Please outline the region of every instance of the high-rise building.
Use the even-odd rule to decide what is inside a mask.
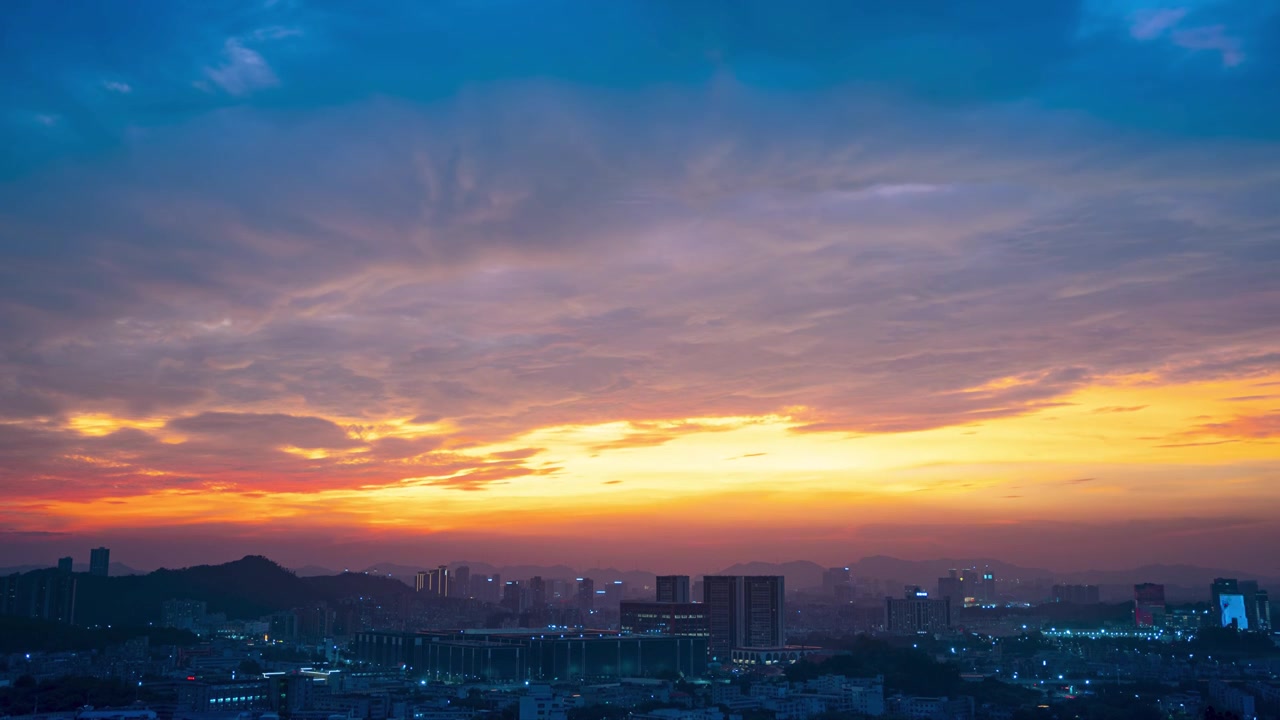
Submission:
[[[828,597],[835,597],[840,587],[850,585],[850,567],[836,567],[826,569],[823,574],[822,580],[823,584],[823,594]]]
[[[626,594],[626,585],[624,580],[615,580],[606,583],[603,589],[603,597],[604,603],[612,609],[618,607]],[[602,593],[597,593],[598,597]]]
[[[453,570],[449,585],[450,596],[458,598],[468,598],[473,597],[470,586],[470,570],[469,566],[459,566]]]
[[[487,576],[482,574],[474,577],[470,583],[471,596],[482,602],[496,604],[500,602],[502,590],[501,576],[497,574]]]
[[[908,589],[903,598],[886,598],[885,626],[890,634],[906,635],[925,633],[944,632],[950,627],[950,604],[947,598],[929,598],[927,592],[917,587]]]
[[[590,614],[594,609],[595,592],[593,579],[580,577],[576,579],[577,583],[576,594],[576,604],[579,611],[584,615]]]
[[[160,625],[164,627],[194,630],[205,622],[207,614],[207,604],[204,600],[182,599],[173,599],[162,602],[161,618]]]
[[[1220,607],[1220,596],[1224,594],[1235,594],[1239,592],[1238,583],[1237,579],[1225,578],[1215,578],[1211,585],[1211,594],[1212,604],[1215,609]]]
[[[17,573],[0,577],[0,615],[14,615],[70,623],[74,623],[76,602],[77,580],[74,575],[51,568],[22,574]]]
[[[713,657],[726,657],[734,648],[757,648],[780,647],[785,645],[785,586],[783,576],[705,576],[703,580],[704,600],[708,616],[709,646]]]
[[[1142,583],[1134,586],[1135,618],[1135,624],[1139,627],[1162,627],[1165,623],[1166,607],[1164,585],[1152,583]]]
[[[937,582],[937,593],[938,597],[949,600],[951,607],[963,607],[965,596],[963,581],[958,575],[956,569],[951,569],[947,577],[939,578]]]
[[[744,643],[739,647],[750,648],[772,648],[785,646],[785,617],[784,612],[785,590],[783,576],[745,576],[743,582],[743,595]]]
[[[1248,628],[1252,630],[1258,630],[1258,616],[1257,595],[1259,591],[1259,586],[1257,580],[1240,580],[1237,585],[1239,592],[1243,596],[1245,605],[1245,611]]]
[[[415,589],[420,592],[439,597],[448,597],[450,590],[450,575],[447,566],[441,565],[434,569],[417,572],[415,580]]]
[[[107,577],[109,574],[109,558],[110,552],[108,548],[104,547],[101,547],[91,550],[90,559],[90,576]]]
[[[1098,604],[1100,600],[1100,591],[1098,586],[1092,585],[1066,584],[1053,585],[1052,592],[1052,598],[1054,602],[1076,604]]]
[[[514,613],[521,613],[528,609],[527,593],[519,581],[506,581],[503,586],[503,592],[501,602],[501,606]]]
[[[73,572],[73,557],[63,557],[59,558],[57,567],[60,572],[69,573]]]
[[[690,577],[685,575],[670,575],[668,576],[657,576],[656,581],[656,602],[677,603],[690,603]]]
[[[712,657],[727,659],[733,649],[741,644],[741,622],[743,595],[742,588],[743,580],[742,576],[704,576],[703,581],[703,603],[707,606],[709,630],[708,648]]]
[[[1232,578],[1216,578],[1211,585],[1212,610],[1217,620],[1214,624],[1221,627],[1233,627],[1240,630],[1254,629],[1249,625],[1250,604],[1254,605],[1253,611],[1256,615],[1256,599],[1257,587],[1256,582],[1248,581],[1244,583]]]
[[[625,633],[682,635],[708,637],[709,627],[707,607],[705,603],[643,602],[623,602],[620,606],[620,630]]]
[[[535,576],[528,581],[529,608],[541,611],[547,607],[547,601],[546,584],[541,576]]]
[[[1269,592],[1266,590],[1257,590],[1255,597],[1255,603],[1257,618],[1257,622],[1256,629],[1262,632],[1269,632],[1272,628],[1271,610],[1269,600]]]
[[[994,573],[988,570],[982,573],[982,580],[980,601],[985,604],[991,604],[995,603],[997,599],[996,584]]]

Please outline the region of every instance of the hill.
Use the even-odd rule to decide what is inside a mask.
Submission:
[[[404,600],[412,589],[397,580],[358,573],[300,578],[292,572],[261,556],[248,556],[240,560],[219,565],[206,565],[176,570],[162,569],[146,575],[102,578],[83,575],[78,577],[77,624],[89,626],[124,625],[145,625],[159,618],[163,602],[170,599],[194,599],[206,601],[209,613],[224,612],[231,619],[253,619],[275,612],[325,601],[333,602],[352,597],[373,597],[389,602]]]

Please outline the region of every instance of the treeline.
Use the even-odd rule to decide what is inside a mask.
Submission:
[[[89,629],[46,620],[13,616],[0,616],[0,655],[18,653],[101,650],[141,636],[147,636],[151,645],[166,645],[187,646],[197,644],[198,638],[188,631],[168,628],[114,626],[110,628]]]

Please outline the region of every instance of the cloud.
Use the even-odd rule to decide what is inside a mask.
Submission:
[[[271,67],[259,52],[244,45],[242,40],[235,38],[228,38],[224,43],[222,60],[219,64],[205,68],[205,76],[224,91],[234,96],[245,95],[254,91],[272,87],[279,85],[279,80]]]
[[[1139,10],[1132,15],[1132,23],[1130,27],[1130,33],[1133,38],[1140,40],[1151,40],[1159,37],[1178,24],[1188,13],[1188,8],[1168,8],[1164,9],[1153,9]]]
[[[1276,295],[1276,79],[1265,11],[1215,5],[1108,16],[1106,28],[1082,37],[1087,7],[1054,1],[978,4],[957,13],[871,12],[849,3],[816,4],[811,14],[761,8],[751,23],[729,22],[717,11],[625,2],[578,14],[520,6],[509,19],[522,33],[495,32],[490,15],[461,5],[426,13],[412,3],[361,13],[279,5],[208,14],[168,2],[128,9],[98,33],[121,67],[101,68],[80,55],[75,19],[41,3],[7,20],[18,36],[53,38],[6,65],[5,187],[0,217],[0,409],[7,487],[33,498],[56,481],[95,497],[224,484],[240,490],[394,487],[410,478],[452,489],[496,488],[520,478],[551,483],[520,449],[488,456],[476,448],[543,428],[629,423],[621,438],[587,443],[603,454],[715,430],[690,418],[785,416],[806,431],[864,435],[963,426],[1063,407],[1077,390],[1136,374],[1155,384],[1268,378],[1277,370],[1280,297]],[[1158,438],[1168,444],[1257,440],[1267,421],[1209,418],[1196,436]],[[125,77],[147,92],[124,104],[92,85],[100,77]],[[71,429],[84,416],[119,418],[121,429],[95,438]],[[30,108],[44,108],[59,130],[38,132]],[[19,67],[50,67],[39,80],[16,76]],[[1109,405],[1093,413],[1137,413],[1142,405]],[[398,435],[395,423],[433,427]]]
[[[1251,415],[1241,415],[1225,421],[1206,423],[1199,425],[1185,434],[1190,436],[1203,435],[1242,439],[1264,439],[1276,437],[1280,437],[1280,412]]]
[[[129,84],[125,82],[117,80],[105,80],[102,84],[103,88],[110,92],[121,94],[129,94],[133,92],[133,87]]]
[[[165,428],[182,433],[208,437],[214,437],[252,445],[286,445],[309,449],[350,447],[358,443],[333,422],[319,418],[272,414],[213,412],[206,412],[194,416],[177,418],[168,422]]]
[[[1185,49],[1210,51],[1219,53],[1223,67],[1235,67],[1246,61],[1241,39],[1227,33],[1222,25],[1213,25],[1185,29],[1173,32],[1171,37],[1174,44]]]

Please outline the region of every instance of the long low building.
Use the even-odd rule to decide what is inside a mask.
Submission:
[[[706,669],[707,638],[663,635],[627,635],[609,632],[502,631],[468,631],[456,633],[415,633],[367,632],[356,635],[356,650],[359,661],[390,667],[402,667],[430,679],[461,681],[544,681],[666,676],[672,673],[687,676],[701,676]]]

